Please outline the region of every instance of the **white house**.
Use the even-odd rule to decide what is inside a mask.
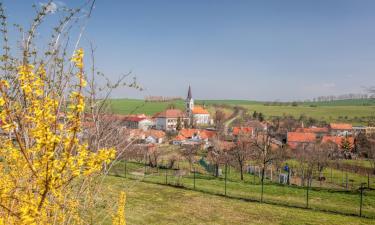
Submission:
[[[160,130],[171,131],[175,131],[177,127],[177,126],[179,122],[182,129],[187,122],[188,124],[189,119],[184,112],[178,109],[169,109],[163,112],[154,115],[156,129]]]

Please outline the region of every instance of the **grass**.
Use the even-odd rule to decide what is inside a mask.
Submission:
[[[111,99],[110,102],[111,108],[114,113],[123,114],[140,114],[153,115],[158,112],[164,111],[168,106],[172,104],[176,106],[175,107],[180,109],[184,109],[184,103],[183,101],[161,102],[145,102],[144,100],[134,99]]]
[[[223,104],[231,106],[243,106],[251,112],[255,111],[264,113],[263,114],[267,117],[287,115],[291,115],[298,118],[302,114],[319,120],[323,120],[329,122],[333,122],[344,121],[351,122],[356,125],[365,125],[365,122],[360,118],[375,117],[375,100],[342,100],[330,102],[308,103],[302,103],[298,106],[284,105],[267,105],[262,102],[241,100],[197,100],[196,104],[203,104],[207,105],[210,112],[213,113],[213,105],[218,104],[218,105]],[[142,113],[149,115],[165,110],[170,104],[174,104],[178,109],[184,109],[184,103],[182,100],[169,102],[145,102],[144,100],[130,99],[111,99],[112,112],[121,114]],[[312,103],[317,107],[310,107]],[[230,114],[228,108],[226,108],[226,112]]]
[[[141,182],[134,180],[110,176],[105,179],[104,185],[108,190],[103,201],[117,202],[117,197],[119,192],[124,190],[127,194],[126,213],[127,224],[214,224],[291,224],[374,224],[374,220],[356,217],[340,215],[315,211],[250,202],[211,195],[200,192],[193,191],[161,185]],[[105,223],[110,224],[110,218],[106,216]]]
[[[357,189],[353,190],[335,190],[315,187],[310,190],[309,207],[316,210],[337,212],[354,215],[358,214],[359,210],[359,193]],[[143,178],[144,165],[136,163],[127,163],[128,177],[135,179],[141,179],[148,182],[154,183],[175,185],[179,186],[183,185],[186,188],[194,190],[194,183],[193,174],[186,174],[182,177],[177,176],[172,170],[167,171],[167,180],[165,170],[147,168],[147,175]],[[304,208],[306,204],[306,189],[302,187],[292,186],[287,186],[275,184],[268,181],[265,186],[264,191],[264,200],[266,202],[278,205],[298,207]],[[259,201],[260,197],[261,189],[258,178],[249,174],[245,174],[245,181],[240,181],[238,172],[231,169],[227,183],[227,195],[233,198],[246,199],[254,201]],[[207,174],[196,174],[195,190],[204,193],[210,193],[216,195],[224,195],[224,181],[223,177],[217,178]],[[375,218],[375,191],[366,191],[364,199],[363,215]],[[124,164],[119,163],[114,169],[112,174],[119,176],[124,176]]]

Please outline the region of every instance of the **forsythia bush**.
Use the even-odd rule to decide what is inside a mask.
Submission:
[[[62,97],[51,91],[46,91],[47,80],[44,65],[22,65],[18,67],[17,81],[11,85],[5,80],[0,81],[0,116],[2,133],[0,143],[0,224],[85,224],[90,222],[85,221],[80,213],[81,196],[79,196],[79,182],[91,176],[99,175],[103,166],[115,158],[115,149],[102,149],[96,152],[91,152],[88,147],[80,138],[82,131],[82,117],[85,106],[85,99],[82,92],[86,84],[84,77],[83,50],[79,48],[71,59],[75,66],[77,82],[69,95],[68,106],[63,116],[57,112],[63,111]],[[119,206],[119,216],[124,215],[125,195],[121,196]],[[21,96],[17,101],[9,95],[11,89]],[[117,224],[125,224],[125,220],[122,216],[113,220]]]

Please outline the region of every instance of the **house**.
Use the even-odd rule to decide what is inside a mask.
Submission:
[[[121,118],[120,117],[121,123],[121,125],[127,127],[125,128],[134,129],[139,129],[146,130],[151,128],[154,124],[154,122],[146,116],[143,114],[139,114],[141,115],[128,115]]]
[[[171,131],[176,131],[178,124],[182,128],[187,124],[189,123],[189,119],[184,112],[178,109],[169,109],[162,112],[158,113],[152,117],[155,119],[155,125],[156,129],[160,130]]]
[[[207,110],[200,106],[195,106],[194,104],[194,100],[192,97],[191,87],[189,85],[188,93],[187,97],[185,101],[186,107],[186,113],[189,118],[192,118],[192,121],[189,121],[197,125],[207,125],[211,124],[211,121],[209,112]]]
[[[216,136],[216,132],[214,131],[198,129],[184,129],[180,130],[178,135],[173,139],[172,143],[175,145],[179,145],[193,143],[201,143],[205,145],[204,147],[208,147],[210,145],[209,140]]]
[[[353,135],[353,126],[351,124],[341,123],[331,123],[329,126],[330,134],[333,136],[344,136]]]
[[[165,132],[158,130],[154,130],[150,129],[150,130],[134,129],[128,129],[130,130],[126,130],[125,135],[130,139],[128,140],[138,141],[138,143],[158,144],[163,143],[164,140],[166,135]]]
[[[322,138],[323,136],[328,134],[329,133],[329,129],[326,127],[311,127],[309,128],[297,128],[295,132],[309,133],[313,133],[316,134],[317,138]]]
[[[351,148],[350,150],[352,150],[354,147],[354,138],[352,137],[334,136],[330,136],[326,135],[328,136],[323,136],[322,141],[322,143],[327,143],[331,142],[335,144],[340,148],[338,149],[342,149],[343,148],[342,144],[346,138]]]
[[[287,135],[287,142],[288,146],[292,149],[296,149],[299,145],[306,144],[315,143],[316,141],[316,134],[314,133],[295,132],[294,132],[288,132]]]

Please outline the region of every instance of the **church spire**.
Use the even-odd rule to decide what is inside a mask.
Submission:
[[[192,99],[191,87],[189,84],[188,94],[187,99]]]

